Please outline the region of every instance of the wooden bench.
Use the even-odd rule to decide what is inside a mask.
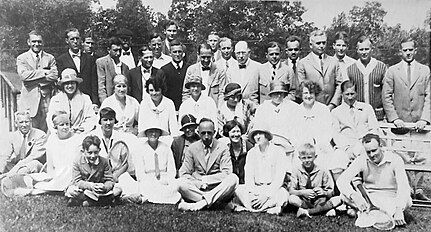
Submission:
[[[405,162],[406,171],[413,174],[409,176],[410,184],[414,192],[415,193],[418,188],[418,183],[423,174],[427,173],[431,173],[431,126],[427,125],[421,133],[420,133],[414,129],[416,123],[405,123],[406,134],[398,135],[391,132],[391,129],[396,128],[394,124],[390,123],[381,123],[380,127],[382,130],[383,134],[382,138],[385,143],[383,144],[385,150],[392,151],[401,156]],[[431,207],[431,199],[430,201],[415,199],[415,194],[413,195],[413,206],[422,207]],[[402,144],[410,144],[406,147]],[[429,190],[431,190],[431,186],[427,186]],[[412,157],[410,161],[408,157]]]

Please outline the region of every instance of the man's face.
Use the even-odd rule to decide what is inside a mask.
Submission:
[[[299,41],[294,41],[292,42],[287,42],[286,47],[286,53],[289,59],[293,60],[297,60],[299,57],[300,48],[300,44]]]
[[[316,158],[316,157],[315,153],[304,153],[306,154],[301,154],[298,156],[302,163],[302,166],[306,169],[310,169],[314,167],[314,161]]]
[[[200,55],[200,61],[203,67],[209,67],[211,64],[212,59],[213,55],[213,52],[209,49],[202,48],[201,47],[199,57]]]
[[[368,40],[363,41],[365,42],[359,43],[357,45],[357,52],[362,63],[367,63],[370,61],[371,57],[371,42]]]
[[[177,34],[177,29],[176,25],[169,25],[165,30],[166,38],[169,40],[167,41],[171,41],[175,39]]]
[[[401,52],[402,58],[404,61],[409,63],[413,61],[416,54],[417,50],[414,45],[414,42],[412,41],[407,41],[409,42],[402,43],[401,46]]]
[[[101,128],[104,135],[111,135],[112,133],[115,122],[115,119],[113,118],[101,118],[100,122],[101,124]]]
[[[161,56],[162,48],[161,50],[162,46],[162,39],[159,37],[155,38],[154,38],[151,40],[149,45],[153,52],[153,55],[158,58],[159,57]]]
[[[217,50],[217,44],[219,40],[219,36],[215,35],[212,35],[212,34],[208,36],[207,42],[211,47],[211,48],[213,51]]]
[[[89,164],[94,165],[96,165],[95,164],[99,158],[99,156],[100,148],[92,144],[93,145],[90,145],[88,149],[83,149],[83,154],[86,159],[87,160]]]
[[[209,121],[206,121],[199,124],[199,133],[203,143],[207,146],[209,146],[212,142],[215,131],[214,129],[214,125],[213,123]]]
[[[144,50],[141,59],[142,66],[147,69],[151,68],[153,64],[154,59],[153,52],[149,50]]]
[[[183,49],[181,45],[177,45],[179,46],[172,46],[171,49],[171,56],[173,60],[173,61],[178,63],[182,61],[183,57]]]
[[[280,52],[281,52],[279,47],[277,46],[278,47],[268,48],[266,58],[267,56],[267,60],[273,65],[277,65],[280,60]]]
[[[202,90],[202,86],[198,83],[192,83],[190,86],[190,92],[192,97],[196,99],[200,97]]]
[[[42,50],[43,46],[43,43],[42,36],[38,35],[30,35],[28,40],[27,42],[31,49],[34,53],[38,53]]]
[[[354,88],[355,87],[350,87],[352,88],[348,88],[342,93],[344,102],[348,105],[351,106],[355,103],[357,94]]]
[[[81,44],[82,43],[81,40],[79,32],[75,31],[71,31],[67,34],[68,38],[66,38],[66,43],[67,43],[70,50],[75,53],[78,52]]]
[[[27,134],[31,128],[32,127],[31,123],[31,119],[29,115],[18,115],[16,119],[16,126],[22,134]]]
[[[245,64],[248,60],[250,54],[250,50],[245,46],[237,46],[235,50],[235,53],[238,63],[242,65]]]
[[[128,51],[130,48],[131,41],[132,37],[130,36],[122,36],[121,35],[120,40],[122,43],[122,48],[123,50]]]
[[[229,41],[225,41],[220,43],[220,48],[222,56],[225,60],[229,60],[231,58],[233,50],[232,47],[232,43]]]
[[[383,160],[383,153],[379,145],[377,140],[373,139],[368,143],[363,143],[366,153],[369,158],[373,163],[378,164]]]
[[[110,57],[115,60],[115,59],[119,59],[119,58],[121,55],[121,46],[113,44],[112,44],[109,50],[108,49]]]
[[[327,37],[323,35],[319,36],[317,36],[311,37],[310,42],[310,47],[313,53],[314,53],[319,56],[320,55],[321,55],[325,52],[326,44]]]
[[[337,39],[333,45],[333,48],[335,51],[337,57],[342,58],[346,55],[347,47],[347,45],[344,40],[339,39],[338,41]]]
[[[94,40],[90,37],[86,37],[88,38],[85,38],[83,44],[82,42],[83,50],[86,53],[93,53],[94,44],[95,44]]]

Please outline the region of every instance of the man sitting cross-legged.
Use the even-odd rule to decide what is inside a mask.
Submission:
[[[214,203],[218,203],[224,200],[228,200],[233,194],[238,183],[238,177],[232,173],[232,165],[229,150],[226,144],[219,142],[214,138],[215,130],[214,122],[204,117],[200,122],[198,131],[202,139],[192,144],[191,144],[185,153],[183,163],[179,171],[180,177],[178,186],[180,194],[184,200],[178,206],[179,210],[195,211],[203,209],[206,207],[211,207]]]
[[[308,216],[326,212],[326,216],[336,216],[335,207],[341,205],[341,197],[333,197],[334,185],[333,179],[328,171],[315,164],[314,161],[316,158],[316,152],[314,146],[309,143],[306,143],[298,148],[299,159],[300,159],[303,165],[295,167],[292,173],[289,191],[290,195],[289,199],[289,203],[300,208],[297,210],[297,217]]]

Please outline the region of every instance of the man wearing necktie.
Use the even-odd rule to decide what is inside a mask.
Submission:
[[[199,44],[198,50],[199,62],[190,66],[187,70],[184,83],[186,83],[195,76],[199,76],[202,77],[202,82],[206,89],[202,91],[203,95],[211,97],[217,105],[221,101],[223,100],[223,91],[226,84],[226,71],[217,67],[217,66],[213,61],[214,56],[210,45],[206,43]],[[183,94],[182,98],[183,102],[190,97],[190,91],[183,85]]]
[[[285,51],[286,51],[287,58],[285,62],[288,67],[294,72],[294,76],[291,80],[291,84],[290,89],[295,90],[296,90],[299,85],[297,75],[297,64],[299,60],[299,55],[301,48],[301,38],[297,36],[293,35],[294,36],[289,36],[286,40],[286,47]],[[295,93],[294,100],[296,103],[300,104],[302,101],[301,97],[296,94]]]
[[[29,110],[33,127],[46,131],[47,131],[46,116],[54,85],[58,78],[57,66],[55,58],[50,54],[43,51],[43,41],[42,36],[39,32],[34,30],[29,33],[29,37],[27,43],[30,49],[17,57],[17,72],[23,83],[18,104],[18,110]]]
[[[166,37],[162,44],[162,53],[166,55],[171,55],[172,51],[171,49],[172,45],[172,42],[177,39],[178,27],[178,23],[172,20],[170,20],[165,24],[164,31]]]
[[[152,55],[154,54],[150,47],[144,44],[139,51],[140,61],[140,65],[130,71],[128,78],[130,85],[129,84],[130,91],[130,95],[136,99],[140,103],[144,97],[147,93],[145,89],[145,85],[148,79],[152,77],[155,78],[157,73],[159,69],[153,67],[154,56]]]
[[[325,54],[327,38],[326,33],[320,30],[315,30],[310,35],[310,46],[311,52],[305,57],[298,62],[297,69],[298,84],[306,80],[310,80],[319,84],[322,89],[321,93],[316,98],[316,100],[328,106],[330,110],[339,105],[341,96],[340,89],[342,78],[338,62],[336,59]]]
[[[293,70],[288,67],[284,62],[281,62],[281,49],[280,45],[276,42],[270,42],[266,47],[266,54],[267,62],[261,65],[260,69],[259,80],[259,98],[262,105],[263,101],[271,99],[269,95],[270,89],[270,83],[273,81],[282,81],[292,87],[292,81],[294,78],[294,74]],[[294,98],[295,89],[289,89],[289,99],[293,100]]]
[[[335,57],[338,61],[340,68],[340,70],[343,80],[348,80],[347,73],[347,67],[354,63],[355,61],[354,59],[346,55],[346,53],[348,49],[349,43],[347,35],[347,33],[343,31],[340,31],[335,34],[333,45],[333,49],[335,50],[334,59]]]
[[[199,133],[202,139],[192,144],[191,144],[185,153],[184,161],[179,171],[180,177],[178,181],[178,189],[183,199],[178,206],[179,210],[192,211],[196,211],[213,206],[216,203],[220,203],[230,199],[232,196],[238,183],[238,177],[232,173],[232,165],[229,150],[226,144],[220,142],[214,138],[215,131],[214,122],[205,118],[199,122]]]
[[[9,175],[34,173],[39,172],[43,165],[41,161],[45,160],[45,152],[46,134],[39,129],[33,128],[29,111],[19,111],[15,113],[15,124],[18,130],[9,134],[7,146],[0,152],[0,173],[5,175],[0,175],[0,177]]]
[[[130,70],[131,69],[135,68],[138,61],[138,57],[132,52],[131,43],[133,32],[127,29],[123,28],[118,31],[116,35],[121,41],[122,43],[121,47],[122,47],[121,55],[119,60],[128,66]]]
[[[223,37],[220,39],[219,46],[220,52],[221,54],[221,58],[215,62],[218,68],[227,70],[231,67],[232,67],[236,64],[236,60],[234,59],[232,55],[233,53],[233,46],[231,38]]]
[[[91,100],[94,105],[98,105],[100,104],[97,92],[98,88],[97,79],[97,72],[96,67],[95,58],[88,53],[84,53],[81,49],[82,44],[80,34],[77,28],[70,28],[65,31],[65,40],[68,47],[68,52],[64,53],[57,58],[56,59],[60,78],[62,73],[64,69],[70,68],[75,70],[78,75],[83,81],[78,87],[78,89],[85,94],[89,95]]]
[[[261,64],[249,58],[250,54],[250,50],[246,41],[239,41],[235,46],[235,53],[237,60],[236,64],[229,68],[226,73],[227,83],[238,83],[242,88],[241,92],[244,99],[248,99],[258,104],[260,103],[259,98],[259,71]]]

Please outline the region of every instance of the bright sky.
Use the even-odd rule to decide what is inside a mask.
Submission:
[[[424,27],[424,23],[427,10],[431,9],[431,0],[380,0],[383,8],[388,12],[384,20],[388,24],[392,26],[400,23],[403,29],[409,29],[412,27]],[[315,26],[322,28],[325,26],[329,26],[332,22],[333,18],[343,11],[347,13],[351,10],[354,5],[363,6],[366,0],[302,0],[304,6],[306,7],[307,11],[303,16],[304,20],[314,22]],[[148,5],[157,12],[160,12],[166,15],[170,7],[172,0],[142,0],[144,5]],[[116,0],[100,0],[102,7],[115,7]]]

